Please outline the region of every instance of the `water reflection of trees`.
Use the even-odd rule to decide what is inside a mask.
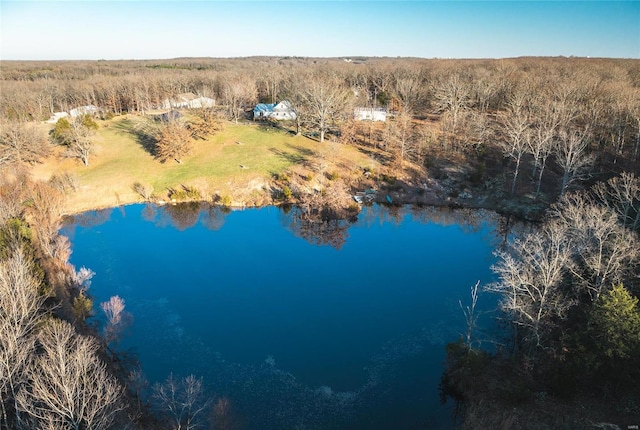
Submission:
[[[336,249],[340,250],[348,238],[348,230],[352,222],[347,220],[329,219],[323,219],[320,217],[310,216],[307,212],[295,207],[280,212],[282,219],[282,223],[291,230],[294,235],[304,239],[308,242],[315,245],[328,245]]]
[[[98,210],[85,212],[80,214],[70,216],[65,219],[65,224],[70,225],[78,225],[82,227],[87,228],[98,226],[108,221],[111,217],[113,211],[113,207],[108,209]]]
[[[400,225],[410,216],[413,222],[425,224],[433,223],[442,226],[458,226],[465,234],[477,233],[488,227],[490,237],[486,239],[496,246],[502,240],[506,240],[528,228],[529,223],[524,223],[511,218],[507,218],[491,211],[480,209],[457,209],[446,207],[424,206],[395,206],[375,205],[366,207],[358,214],[356,224],[363,227],[368,227],[390,223],[394,225]],[[354,224],[354,220],[325,220],[310,216],[306,212],[294,207],[282,211],[281,215],[284,225],[291,230],[293,234],[317,245],[330,245],[339,250],[348,239],[348,229]]]
[[[198,221],[202,207],[202,204],[198,202],[187,202],[178,204],[165,206],[163,212],[163,218],[171,225],[181,232],[195,225]]]
[[[189,202],[159,207],[150,203],[146,205],[142,211],[141,216],[145,221],[152,222],[158,226],[165,226],[170,225],[181,231],[183,231],[196,225],[200,221],[201,225],[210,230],[215,231],[221,229],[226,220],[229,210],[223,207],[197,202]]]
[[[209,230],[216,231],[220,230],[226,221],[226,217],[229,213],[229,209],[224,207],[216,206],[206,205],[207,207],[202,209],[200,221],[203,226]]]

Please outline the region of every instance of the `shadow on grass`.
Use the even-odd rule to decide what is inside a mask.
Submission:
[[[136,139],[137,143],[141,145],[144,150],[154,157],[157,157],[157,151],[156,144],[157,142],[153,134],[154,126],[152,122],[147,120],[135,122],[129,119],[124,119],[113,126],[113,128],[121,132],[133,135]]]
[[[391,164],[394,158],[391,153],[381,148],[376,148],[369,146],[358,144],[353,145],[353,147],[363,154],[374,160],[378,161],[381,165],[387,165]]]
[[[308,162],[310,158],[315,156],[317,154],[315,152],[309,149],[300,146],[286,143],[285,147],[291,151],[282,150],[277,148],[270,148],[269,150],[276,155],[289,162],[295,164],[302,164]]]

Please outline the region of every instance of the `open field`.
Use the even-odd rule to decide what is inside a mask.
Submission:
[[[281,173],[289,169],[307,169],[313,165],[316,158],[322,155],[326,160],[329,171],[340,171],[341,177],[375,163],[352,147],[326,142],[322,144],[306,137],[293,135],[287,131],[258,124],[243,124],[225,123],[224,130],[206,140],[197,140],[192,153],[184,158],[181,164],[174,162],[161,163],[150,154],[140,142],[134,132],[135,126],[146,119],[138,116],[128,115],[99,122],[100,127],[93,139],[95,150],[87,167],[83,166],[78,159],[62,158],[62,148],[56,148],[55,154],[31,170],[35,179],[47,180],[55,173],[68,173],[77,179],[78,190],[68,196],[66,211],[69,213],[142,201],[141,197],[131,188],[136,181],[152,187],[158,199],[167,199],[169,189],[183,186],[192,186],[199,190],[205,200],[211,200],[214,195],[230,197],[235,206],[270,204],[270,183],[274,174]]]

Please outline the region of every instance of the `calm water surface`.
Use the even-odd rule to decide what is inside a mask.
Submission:
[[[440,406],[437,389],[444,358],[444,344],[456,340],[464,330],[458,299],[469,302],[469,289],[479,279],[483,284],[491,281],[492,252],[499,242],[496,232],[498,217],[485,212],[453,211],[430,208],[365,208],[356,221],[327,224],[303,223],[295,212],[270,207],[225,213],[218,209],[195,204],[161,207],[138,205],[83,214],[68,221],[62,232],[72,240],[72,264],[96,271],[90,290],[96,305],[117,294],[124,299],[133,322],[115,348],[135,353],[150,383],[162,381],[170,374],[185,376],[191,373],[203,377],[210,395],[230,397],[248,429],[310,428],[451,428],[450,406]],[[479,306],[486,311],[496,306],[494,297],[481,296]]]

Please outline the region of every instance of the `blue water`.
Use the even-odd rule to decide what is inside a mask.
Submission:
[[[123,298],[133,321],[114,348],[134,353],[150,383],[163,381],[171,371],[176,375],[194,374],[203,377],[211,396],[228,396],[240,413],[247,428],[451,428],[450,408],[440,406],[437,389],[444,358],[444,344],[457,340],[465,328],[458,300],[469,301],[469,288],[478,280],[485,284],[493,279],[489,266],[495,261],[492,252],[499,241],[496,234],[497,217],[484,212],[454,212],[450,210],[368,207],[355,220],[323,225],[300,222],[295,209],[288,212],[275,207],[226,212],[197,205],[161,207],[134,205],[106,211],[90,212],[69,221],[62,231],[72,242],[72,265],[89,267],[96,273],[89,291],[94,298],[97,322],[101,321],[97,304],[116,294]],[[495,307],[495,298],[481,296],[479,306],[483,311]]]

